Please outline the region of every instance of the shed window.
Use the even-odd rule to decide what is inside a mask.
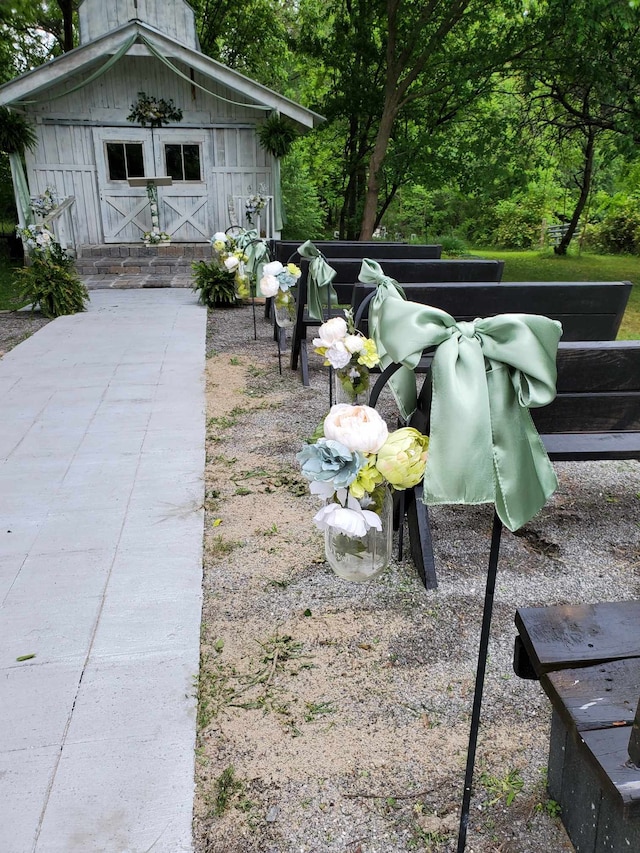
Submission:
[[[201,181],[200,150],[200,146],[196,144],[168,144],[164,146],[165,156],[166,174],[171,177],[174,181]]]
[[[111,181],[126,180],[133,177],[144,177],[143,145],[138,143],[107,142],[106,147],[109,176]]]

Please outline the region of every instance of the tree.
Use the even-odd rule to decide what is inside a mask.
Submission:
[[[403,111],[410,106],[421,108],[427,126],[433,129],[453,120],[461,109],[490,89],[494,72],[501,68],[516,46],[515,36],[519,36],[520,27],[510,3],[479,0],[431,0],[425,3],[414,0],[386,0],[385,19],[385,73],[383,89],[383,105],[371,154],[368,163],[367,187],[361,229],[361,240],[370,239],[375,227],[383,167],[396,124]]]
[[[7,80],[18,74],[41,64],[51,57],[70,50],[75,46],[76,14],[80,0],[56,0],[52,3],[45,0],[14,0],[9,4],[0,4],[0,75]]]
[[[295,6],[285,0],[244,0],[240,8],[236,0],[196,0],[193,4],[196,15],[197,29],[201,50],[209,56],[229,66],[253,77],[266,85],[281,90],[287,79],[287,71],[290,52],[289,41],[295,18]]]
[[[533,120],[554,129],[559,142],[576,141],[582,152],[582,164],[575,174],[577,197],[567,232],[555,250],[559,254],[565,254],[587,204],[592,184],[594,160],[599,145],[610,136],[618,136],[620,146],[635,144],[640,138],[640,12],[625,0],[551,0],[532,6],[540,36],[537,47],[519,61],[517,67],[522,75],[523,89],[531,108]]]

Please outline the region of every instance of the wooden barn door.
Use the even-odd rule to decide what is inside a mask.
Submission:
[[[146,187],[130,187],[127,179],[154,176],[155,170],[151,130],[141,128],[95,128],[94,135],[97,175],[104,243],[135,243],[140,241],[144,232],[152,229]]]
[[[153,130],[153,141],[156,175],[169,175],[173,180],[172,185],[158,188],[160,227],[168,233],[174,241],[199,242],[207,241],[212,236],[209,221],[207,176],[210,169],[210,131],[182,129],[178,126]]]

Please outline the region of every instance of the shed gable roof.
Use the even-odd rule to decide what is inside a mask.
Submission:
[[[144,22],[134,20],[33,70],[26,73],[0,87],[0,105],[20,106],[44,96],[45,92],[71,75],[86,71],[87,78],[120,51],[159,56],[166,60],[179,60],[211,80],[221,84],[238,94],[238,103],[262,109],[266,112],[276,110],[303,128],[312,128],[324,120],[322,116],[273,91],[251,79],[160,32]]]

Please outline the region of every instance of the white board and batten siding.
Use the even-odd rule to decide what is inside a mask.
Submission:
[[[76,201],[72,214],[78,243],[136,242],[152,227],[144,188],[130,188],[126,181],[110,182],[106,161],[106,144],[110,141],[143,143],[146,176],[165,176],[164,145],[174,143],[199,145],[203,181],[178,182],[158,190],[161,228],[169,232],[174,241],[201,242],[229,226],[228,198],[257,192],[262,185],[269,196],[273,193],[271,159],[258,143],[255,126],[264,113],[230,103],[239,97],[221,85],[195,75],[195,80],[222,97],[216,98],[196,88],[150,57],[127,56],[100,78],[68,96],[48,98],[32,108],[37,118],[38,148],[28,161],[33,194],[43,192],[47,186],[54,186],[60,196],[75,195]],[[153,130],[123,121],[140,91],[171,99],[183,112],[183,121]],[[64,90],[73,87],[73,80],[65,81]],[[238,213],[243,226],[244,210]],[[79,124],[74,116],[84,116]],[[63,89],[53,89],[53,96]]]
[[[73,196],[75,201],[71,210],[74,232],[79,243],[100,243],[102,239],[102,230],[99,206],[95,158],[91,127],[37,124],[35,128],[38,136],[38,145],[35,152],[24,152],[30,179],[30,191],[34,196],[43,193],[47,187],[54,187],[59,197]]]
[[[198,50],[194,13],[190,6],[181,0],[129,0],[84,0],[79,7],[80,44],[85,44],[135,19],[142,20],[161,32],[174,38],[181,44],[194,50]]]

